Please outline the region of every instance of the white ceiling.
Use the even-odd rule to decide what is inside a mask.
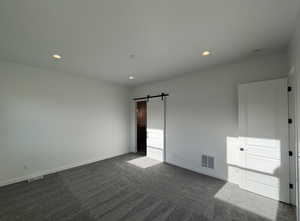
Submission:
[[[290,37],[295,23],[296,15],[300,5],[300,0],[0,0],[0,59],[12,61],[51,69],[55,69],[70,73],[86,75],[122,84],[133,85],[163,79],[193,71],[215,64],[225,63],[242,56],[249,54],[253,49],[262,48],[270,51],[279,50],[287,46]],[[63,61],[53,61],[50,56],[56,53],[63,55]],[[213,54],[208,57],[202,57],[201,52],[207,49],[211,50]],[[134,75],[135,81],[128,80],[129,75]],[[134,58],[130,58],[130,54],[135,54]]]

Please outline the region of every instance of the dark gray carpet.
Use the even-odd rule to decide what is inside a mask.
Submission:
[[[177,221],[204,221],[208,220],[223,221],[231,220],[242,221],[254,221],[274,220],[291,221],[296,220],[294,208],[284,204],[241,190],[237,186],[206,176],[166,164],[160,164],[144,169],[134,166],[126,161],[141,157],[132,153],[122,156],[46,176],[43,180],[30,183],[24,182],[0,188],[0,221],[14,221],[18,220],[27,221],[61,220],[78,221],[114,220],[147,221],[154,220]]]

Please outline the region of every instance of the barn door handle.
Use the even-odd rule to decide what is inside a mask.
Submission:
[[[240,151],[244,151],[244,148],[240,148]]]

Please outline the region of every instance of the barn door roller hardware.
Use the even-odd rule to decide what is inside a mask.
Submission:
[[[138,100],[147,100],[148,101],[152,98],[162,97],[161,98],[163,101],[165,96],[166,97],[170,95],[168,94],[162,93],[159,95],[153,95],[155,96],[148,95],[145,97],[134,98],[133,100],[137,101]]]

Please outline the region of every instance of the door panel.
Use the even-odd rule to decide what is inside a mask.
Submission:
[[[280,160],[280,154],[281,156],[280,149],[281,148],[268,148],[268,146],[264,146],[264,148],[263,148],[260,146],[252,146],[248,145],[247,151],[249,155],[250,154],[261,156],[267,158]]]
[[[164,131],[159,129],[155,129],[149,128],[147,130],[148,141],[147,145],[148,147],[152,147],[158,149],[163,149],[164,141]]]
[[[165,126],[165,118],[164,105],[165,99],[161,101],[161,98],[153,98],[155,99],[150,99],[147,104],[147,157],[161,161],[164,161],[164,146],[165,140],[164,142]]]
[[[258,171],[263,173],[274,174],[275,174],[277,170],[280,166],[280,161],[275,159],[270,159],[272,158],[262,156],[257,153],[256,155],[252,154],[246,153],[247,159],[247,169],[252,170]]]
[[[242,179],[241,180],[241,187],[245,189],[280,201],[289,202],[289,170],[288,147],[288,111],[287,88],[287,79],[279,79],[277,80],[265,81],[239,85],[239,133],[241,168]]]
[[[262,174],[255,172],[248,171],[247,174],[248,178],[250,181],[254,181],[254,183],[257,179],[259,182],[260,183],[271,186],[272,187],[277,188],[279,184],[279,179],[277,177],[273,176],[266,176],[263,174]]]

